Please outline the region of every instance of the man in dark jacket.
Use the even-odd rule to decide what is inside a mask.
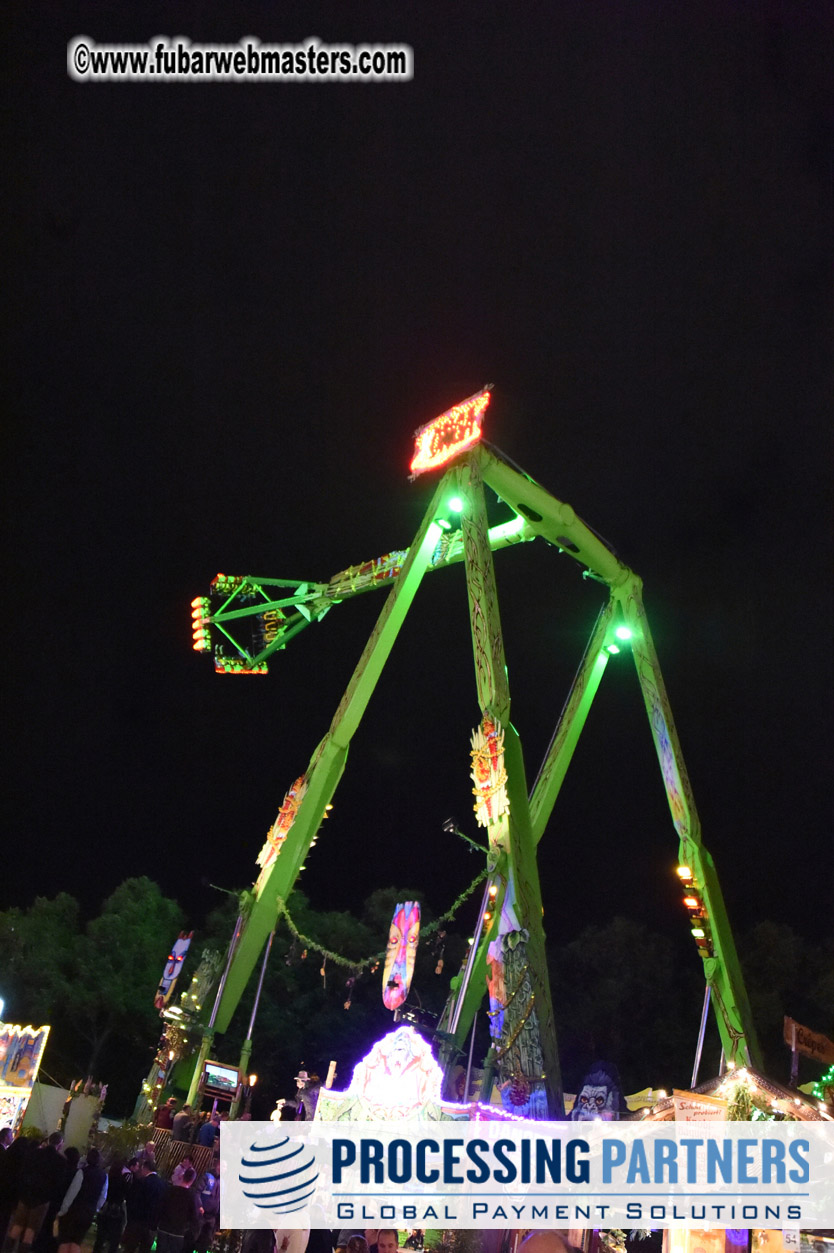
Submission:
[[[157,1239],[157,1253],[180,1253],[183,1243],[184,1234],[187,1229],[192,1230],[198,1229],[202,1216],[202,1210],[198,1195],[192,1188],[195,1178],[195,1170],[188,1166],[182,1173],[179,1184],[168,1184],[163,1198],[158,1220]]]
[[[210,1169],[202,1174],[197,1184],[197,1191],[201,1207],[201,1221],[195,1226],[194,1253],[206,1253],[212,1243],[219,1221],[220,1199],[219,1156],[215,1155]]]
[[[176,1103],[176,1097],[170,1097],[167,1102],[156,1110],[153,1121],[155,1127],[170,1130],[172,1129]]]
[[[139,1167],[138,1175],[128,1192],[127,1203],[127,1223],[124,1230],[123,1247],[126,1253],[150,1253],[157,1224],[163,1196],[166,1189],[165,1181],[159,1177],[154,1166],[145,1160]]]
[[[63,1140],[61,1133],[56,1131],[51,1134],[46,1143],[24,1159],[16,1206],[12,1214],[2,1253],[10,1253],[20,1239],[20,1253],[30,1253],[32,1243],[39,1232],[51,1203],[62,1199],[65,1180],[65,1160],[60,1151]]]
[[[194,1117],[190,1104],[185,1104],[179,1112],[173,1115],[171,1136],[172,1140],[182,1142],[191,1140],[194,1126]]]

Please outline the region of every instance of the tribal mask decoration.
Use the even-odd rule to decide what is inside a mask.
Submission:
[[[193,933],[181,932],[169,954],[154,1000],[154,1006],[160,1011],[164,1010],[170,1000],[192,938]]]
[[[396,905],[390,928],[383,974],[383,1002],[388,1009],[395,1010],[406,1001],[413,973],[419,936],[420,920],[420,903],[408,901]]]

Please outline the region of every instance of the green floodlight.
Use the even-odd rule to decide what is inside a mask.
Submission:
[[[464,505],[462,498],[458,496],[453,496],[448,502],[448,508],[452,511],[458,513],[462,512]]]
[[[615,631],[615,634],[618,639],[624,641],[631,639],[633,635],[631,628],[624,626],[618,626]]]
[[[607,645],[606,650],[609,654],[614,655],[619,654],[621,650],[616,644],[610,643],[612,644]]]

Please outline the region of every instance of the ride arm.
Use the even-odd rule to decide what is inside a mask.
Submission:
[[[338,572],[325,584],[258,576],[215,576],[208,597],[199,597],[192,601],[195,650],[214,653],[216,671],[223,673],[267,673],[267,661],[274,652],[282,649],[311,622],[320,621],[334,604],[375,589],[390,588],[401,572],[410,550],[396,550]],[[440,506],[437,539],[426,568],[427,573],[464,560],[463,529],[453,527]],[[495,550],[536,538],[520,515],[489,529],[489,545]],[[276,597],[273,589],[282,588],[286,594]]]

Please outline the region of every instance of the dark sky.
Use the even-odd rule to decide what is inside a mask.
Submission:
[[[413,429],[490,380],[496,385],[485,436],[590,523],[639,574],[704,828],[738,930],[770,917],[818,938],[832,929],[830,572],[831,28],[825,6],[762,3],[338,4],[75,4],[62,1],[6,9],[15,137],[10,229],[12,386],[4,463],[7,551],[4,628],[5,835],[0,908],[69,890],[91,910],[127,875],[149,874],[198,921],[219,898],[203,882],[243,886],[285,791],[316,749],[383,601],[377,593],[339,606],[280,653],[267,679],[222,679],[190,648],[190,602],[218,571],[327,580],[336,570],[411,542],[434,486],[406,479]],[[451,813],[472,834],[468,736],[478,721],[462,568],[428,578],[356,739],[331,819],[300,883],[321,908],[357,906],[373,887],[422,885],[440,912],[480,868],[440,824]],[[675,935],[686,928],[673,882],[676,846],[633,667],[627,654],[611,664],[541,851],[547,933],[559,943],[621,911]],[[66,41],[79,34],[110,42],[183,34],[195,41],[401,41],[415,49],[410,84],[86,84],[67,77]],[[603,595],[570,561],[541,545],[495,557],[515,716],[534,778]]]

